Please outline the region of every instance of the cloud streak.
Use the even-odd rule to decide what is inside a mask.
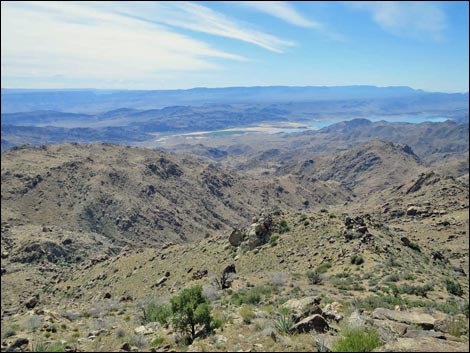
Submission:
[[[255,10],[278,18],[288,23],[296,26],[305,27],[322,27],[319,23],[308,19],[303,16],[290,4],[284,1],[241,1],[233,3],[241,5]]]
[[[373,20],[384,30],[395,35],[422,38],[431,38],[434,40],[443,40],[443,32],[446,27],[446,16],[437,3],[416,1],[412,2],[378,1],[360,1],[358,2],[347,2],[346,5],[355,9],[367,11],[371,14]]]
[[[253,28],[250,24],[245,23],[241,21],[232,19],[224,14],[202,5],[191,2],[160,2],[116,3],[120,13],[134,16],[152,23],[157,23],[222,37],[238,40],[252,44],[276,53],[283,53],[286,47],[295,45],[295,43],[264,32]]]

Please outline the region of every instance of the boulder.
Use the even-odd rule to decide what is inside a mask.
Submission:
[[[37,304],[39,300],[39,294],[35,294],[35,295],[31,297],[24,303],[27,309],[33,309]]]
[[[390,320],[407,324],[413,324],[429,330],[434,328],[434,324],[436,320],[433,316],[425,313],[413,312],[398,311],[381,308],[377,308],[371,313],[371,317],[375,319],[382,320]]]
[[[329,326],[325,319],[320,315],[314,314],[300,321],[291,327],[290,330],[291,333],[306,333],[314,331],[318,333],[322,333],[326,332],[329,328]]]
[[[315,314],[322,315],[323,312],[319,305],[320,301],[318,298],[311,296],[300,299],[291,299],[282,305],[281,308],[288,309],[290,315],[293,321],[296,323],[305,318]]]
[[[229,237],[229,241],[232,246],[238,247],[242,242],[244,238],[244,235],[241,230],[237,229],[234,229],[230,235]]]

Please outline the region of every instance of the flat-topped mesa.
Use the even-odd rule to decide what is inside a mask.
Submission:
[[[263,213],[258,217],[253,217],[251,225],[245,228],[239,229],[234,229],[231,233],[229,237],[229,241],[231,245],[237,247],[245,244],[249,249],[253,249],[268,242],[272,233],[274,229],[274,224],[271,213]]]

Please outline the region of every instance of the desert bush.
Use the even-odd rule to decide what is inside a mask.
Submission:
[[[12,336],[16,335],[16,331],[15,330],[10,328],[10,329],[5,330],[2,334],[2,337],[3,339],[8,338]]]
[[[196,328],[198,325],[203,326],[205,331],[209,333],[212,329],[211,324],[212,323],[211,308],[206,297],[202,295],[202,286],[196,286],[188,289],[185,289],[178,295],[171,299],[171,309],[173,314],[172,321],[174,327],[181,333],[190,337],[191,341],[196,337]]]
[[[157,346],[161,344],[165,341],[165,339],[161,337],[156,337],[158,338],[153,339],[151,343],[151,345],[152,347]]]
[[[37,329],[40,325],[42,321],[42,318],[36,315],[33,315],[28,319],[24,321],[23,325],[25,329],[33,330]]]
[[[319,273],[326,273],[329,268],[331,268],[331,264],[330,262],[326,262],[322,264],[317,267],[316,270]]]
[[[270,243],[271,247],[273,247],[277,245],[278,244],[277,242],[279,238],[279,235],[275,234],[273,235],[272,235],[270,239]]]
[[[380,341],[379,336],[376,330],[371,328],[355,327],[357,328],[345,327],[341,333],[343,337],[341,338],[333,344],[332,349],[333,352],[370,352],[374,349],[380,346]]]
[[[143,348],[147,346],[148,345],[148,341],[147,340],[144,336],[140,335],[131,335],[126,338],[126,342],[128,342],[130,346],[135,346],[139,348]]]
[[[308,271],[307,273],[307,277],[310,284],[314,285],[318,285],[322,283],[322,280],[319,272],[317,271]]]
[[[286,278],[287,276],[285,273],[281,272],[275,272],[271,274],[270,279],[268,283],[273,286],[278,287],[284,286],[286,282]]]
[[[281,220],[281,221],[278,226],[278,233],[281,234],[285,233],[291,230],[286,220]]]
[[[254,287],[248,289],[244,289],[234,293],[231,298],[232,303],[237,306],[244,304],[250,304],[254,305],[260,303],[263,298],[272,294],[272,288],[268,286],[260,286]]]
[[[364,258],[360,255],[359,255],[356,254],[351,256],[351,264],[360,265],[364,263]]]
[[[400,276],[397,274],[392,274],[390,275],[385,278],[385,282],[398,282],[400,280]]]
[[[142,308],[143,312],[143,323],[156,322],[160,323],[161,325],[165,325],[169,323],[169,320],[172,314],[172,310],[170,305],[165,303],[156,303],[155,301],[151,300]]]
[[[31,350],[33,352],[65,352],[65,348],[64,347],[61,343],[57,342],[53,343],[43,342],[38,342],[36,343],[32,343]]]
[[[457,281],[454,281],[447,279],[445,281],[446,288],[449,293],[460,297],[464,293],[460,285]]]

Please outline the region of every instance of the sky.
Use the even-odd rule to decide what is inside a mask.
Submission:
[[[430,91],[449,92],[469,92],[469,2],[281,2],[254,1],[220,2],[31,2],[1,1],[1,88],[87,88],[110,89],[183,89],[197,87],[260,86],[280,85],[295,86],[328,86],[351,85],[403,86]]]

